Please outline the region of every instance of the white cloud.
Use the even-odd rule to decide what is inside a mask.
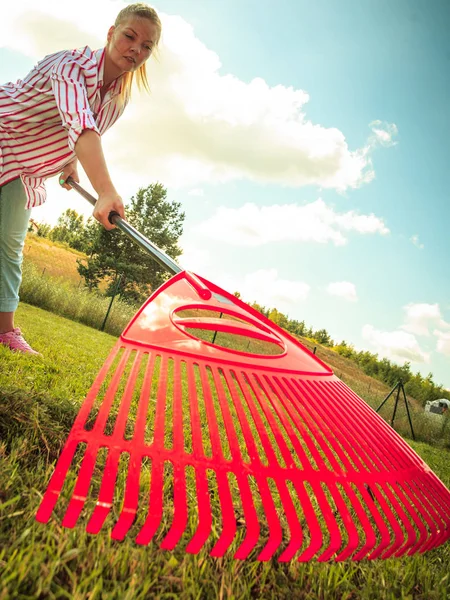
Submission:
[[[303,90],[279,85],[271,86],[259,77],[247,83],[230,74],[222,74],[220,58],[197,38],[192,27],[180,17],[161,14],[163,25],[163,37],[159,62],[152,60],[149,65],[149,75],[152,94],[148,97],[135,93],[133,103],[105,139],[108,160],[113,172],[115,168],[134,173],[138,176],[162,180],[167,186],[198,186],[205,181],[217,183],[237,179],[246,179],[294,186],[315,185],[340,191],[361,186],[375,178],[370,153],[378,145],[392,145],[397,126],[376,121],[371,123],[372,133],[364,147],[350,150],[343,133],[334,127],[326,127],[308,120],[305,109],[310,96]],[[8,5],[8,11],[3,11],[0,27],[0,39],[3,46],[37,59],[52,51],[89,44],[95,47],[103,45],[107,31],[119,7],[117,2],[78,0],[75,26],[72,3],[41,0],[38,10],[32,0],[23,0]]]
[[[183,269],[193,271],[201,275],[205,275],[210,272],[214,273],[214,269],[211,263],[210,254],[203,249],[189,242],[182,236],[179,242],[179,244],[183,251],[177,262]]]
[[[398,144],[394,141],[394,137],[398,134],[398,129],[396,125],[391,123],[383,122],[379,120],[375,120],[368,125],[371,127],[373,134],[369,139],[370,144],[374,147],[380,145],[385,147],[389,147]]]
[[[204,190],[199,188],[196,188],[189,190],[188,194],[189,196],[202,197],[204,196]]]
[[[386,236],[389,230],[381,219],[372,214],[368,215],[359,215],[352,211],[344,213],[338,213],[319,199],[302,207],[295,204],[264,206],[260,207],[250,202],[238,208],[219,207],[215,214],[196,227],[196,231],[214,239],[237,245],[250,246],[257,246],[273,242],[288,241],[303,242],[332,243],[338,247],[347,244],[346,234],[351,231],[363,234],[376,233]]]
[[[434,335],[438,338],[437,342],[436,351],[446,356],[450,357],[450,331],[444,332],[438,330],[434,330]]]
[[[230,276],[229,274],[225,274],[215,273],[213,281],[224,289],[230,292],[239,291],[244,302],[251,303],[254,301],[269,308],[275,307],[280,311],[288,313],[294,309],[300,303],[307,299],[311,288],[307,283],[280,278],[276,269],[262,269],[255,272],[248,274],[243,277]]]
[[[376,352],[379,356],[387,358],[396,362],[402,363],[405,361],[409,361],[421,363],[430,363],[430,354],[423,351],[420,346],[415,336],[407,332],[398,330],[389,332],[383,332],[376,329],[371,325],[365,325],[362,330],[362,335],[364,339],[374,347]]]
[[[343,281],[341,282],[334,282],[330,283],[327,287],[327,292],[331,295],[339,297],[352,302],[356,302],[358,298],[357,297],[356,288],[354,284],[350,282]]]
[[[410,240],[414,245],[420,249],[424,249],[424,244],[419,241],[419,236],[416,234],[410,238]]]
[[[424,336],[430,336],[430,328],[437,328],[446,330],[450,330],[450,324],[445,322],[442,317],[440,309],[438,304],[418,303],[411,303],[405,306],[404,305],[405,317],[405,322],[401,328],[413,334]]]

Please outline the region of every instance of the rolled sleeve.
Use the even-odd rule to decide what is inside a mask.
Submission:
[[[52,75],[52,87],[56,102],[61,118],[63,126],[68,130],[68,144],[70,149],[74,151],[76,143],[79,137],[84,130],[89,129],[93,130],[100,135],[95,119],[89,106],[84,75],[83,68],[72,56],[70,59],[62,61],[54,68]]]

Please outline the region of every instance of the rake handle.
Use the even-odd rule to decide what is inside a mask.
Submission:
[[[115,225],[143,249],[148,252],[159,265],[169,270],[174,275],[183,271],[171,258],[131,225],[116,212],[112,211],[108,218],[111,223]],[[95,207],[96,199],[69,176],[66,181],[67,183]]]

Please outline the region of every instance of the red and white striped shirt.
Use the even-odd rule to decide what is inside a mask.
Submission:
[[[102,102],[100,95],[103,79],[105,48],[93,51],[87,46],[82,49],[58,52],[47,56],[37,64],[24,80],[0,86],[0,186],[20,176],[24,185],[28,200],[27,209],[44,203],[46,197],[45,179],[60,172],[64,166],[76,157],[74,150],[78,138],[85,129],[91,129],[102,135],[122,114],[126,104],[120,101],[121,78],[114,80]]]

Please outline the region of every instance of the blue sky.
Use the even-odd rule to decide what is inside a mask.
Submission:
[[[183,264],[231,291],[240,290],[245,300],[277,307],[292,318],[303,319],[315,328],[325,327],[336,341],[342,339],[400,363],[410,359],[413,371],[432,372],[435,381],[450,389],[450,209],[447,172],[450,155],[449,83],[450,51],[450,6],[448,2],[388,1],[377,0],[312,2],[283,0],[275,3],[264,0],[160,0],[155,6],[163,15],[164,41],[159,61],[150,69],[151,99],[136,98],[128,118],[105,136],[105,150],[112,173],[124,198],[156,179],[168,186],[170,197],[182,202],[186,215]],[[39,10],[27,1],[17,2],[0,29],[0,78],[3,82],[24,76],[33,63],[46,53],[66,47],[101,44],[112,18],[123,3],[100,0],[89,22],[73,22],[69,3],[44,1]],[[53,221],[69,206],[88,211],[73,194],[63,194],[51,181],[47,207],[35,210],[34,219]],[[324,170],[322,157],[334,157]]]

